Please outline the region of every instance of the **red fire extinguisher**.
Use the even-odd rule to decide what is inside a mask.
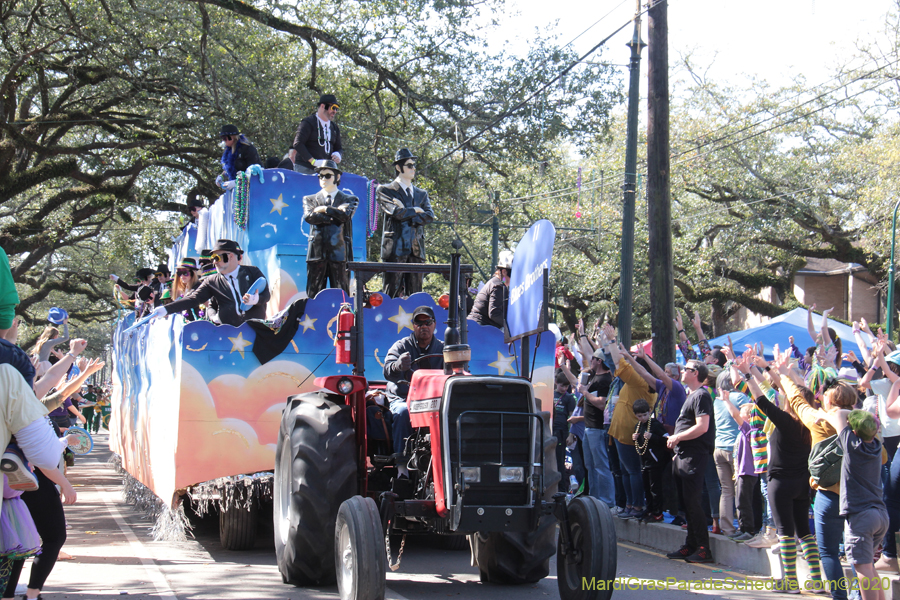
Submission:
[[[354,315],[350,303],[345,303],[341,305],[337,319],[337,334],[335,338],[336,354],[336,364],[352,364],[351,339],[351,330],[354,324]]]

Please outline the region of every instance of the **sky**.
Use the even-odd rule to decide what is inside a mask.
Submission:
[[[690,54],[694,64],[707,67],[707,76],[716,81],[738,84],[749,75],[756,75],[775,85],[787,85],[796,74],[804,74],[808,84],[813,86],[831,79],[832,67],[841,64],[854,55],[855,42],[885,40],[885,16],[896,3],[892,0],[760,0],[748,4],[724,0],[670,0],[668,6],[670,67],[675,67],[679,56]],[[557,18],[559,22],[549,30],[559,34],[559,41],[567,43],[602,18],[598,24],[574,41],[573,48],[580,53],[585,52],[629,19],[635,12],[635,0],[567,0],[558,4],[561,9],[548,14],[548,3],[535,0],[507,0],[511,12],[517,10],[522,14],[504,16],[500,34],[494,38],[499,43],[508,41],[513,49],[537,28],[544,29]],[[626,66],[630,53],[625,44],[631,37],[633,29],[630,25],[607,43],[603,59]],[[647,41],[647,21],[645,15],[643,23],[643,40]],[[678,74],[674,71],[669,77],[677,80]],[[646,65],[646,50],[642,58],[642,65]]]

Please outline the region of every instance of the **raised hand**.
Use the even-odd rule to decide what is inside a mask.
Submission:
[[[683,321],[680,313],[676,308],[675,313],[675,318],[673,319],[677,329],[679,331],[683,330]]]
[[[858,358],[852,350],[843,355],[843,359],[848,361],[852,363],[857,362],[858,362]]]

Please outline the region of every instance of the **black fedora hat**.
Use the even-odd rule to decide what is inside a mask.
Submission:
[[[327,106],[334,104],[339,104],[337,99],[335,95],[331,94],[324,94],[320,96],[317,106],[324,104]]]
[[[333,160],[327,159],[320,159],[315,161],[313,168],[316,173],[318,173],[323,169],[329,169],[335,172],[335,173],[342,174],[343,172]]]
[[[396,151],[395,157],[394,164],[396,164],[409,159],[417,160],[418,156],[414,156],[408,148],[401,148]]]
[[[244,252],[235,241],[224,239],[219,239],[210,251],[211,254],[222,252],[228,252],[236,254],[241,254]]]
[[[160,264],[157,268],[154,274],[156,275],[161,274],[163,274],[167,276],[170,275],[170,271],[167,265],[168,264]]]
[[[235,135],[240,135],[240,131],[235,125],[231,124],[223,125],[218,136]]]
[[[154,275],[154,270],[150,268],[145,267],[140,269],[136,272],[136,277],[141,280],[145,279]]]

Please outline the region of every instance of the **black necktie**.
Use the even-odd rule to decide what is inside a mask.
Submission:
[[[243,314],[243,311],[241,310],[240,301],[241,296],[236,285],[235,278],[230,276],[228,276],[235,298],[236,304],[236,309],[239,314]]]
[[[413,198],[412,189],[411,187],[406,189],[406,194],[408,198],[410,205],[411,207],[414,201]]]

